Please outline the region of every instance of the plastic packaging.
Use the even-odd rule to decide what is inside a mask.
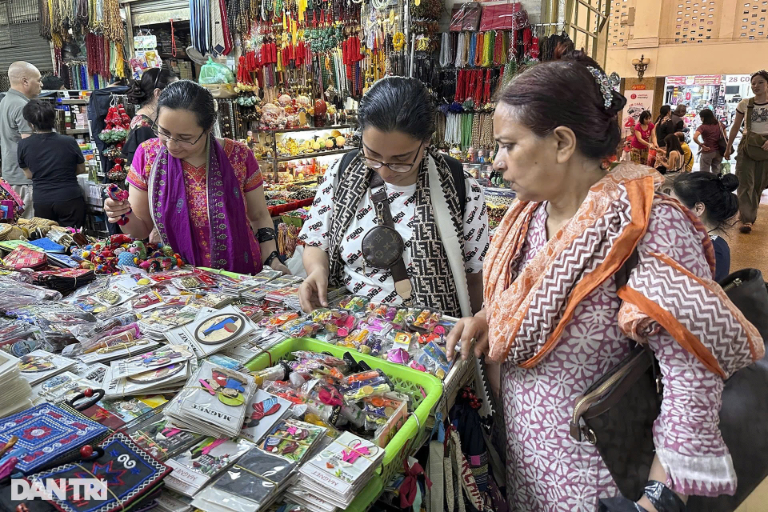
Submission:
[[[233,73],[227,66],[214,62],[210,57],[205,65],[201,66],[199,78],[199,84],[231,84],[237,82]]]

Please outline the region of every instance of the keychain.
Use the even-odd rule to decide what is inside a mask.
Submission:
[[[116,183],[112,183],[107,187],[106,192],[110,199],[121,202],[127,200],[129,196],[129,192],[121,189]],[[128,215],[133,212],[130,210],[125,214],[121,214],[121,217],[116,224],[120,225],[126,225],[129,221]]]

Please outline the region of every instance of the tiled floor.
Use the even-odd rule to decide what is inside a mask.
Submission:
[[[731,249],[731,271],[749,267],[761,269],[764,278],[768,279],[768,200],[768,195],[763,195],[763,203],[758,214],[758,221],[754,226],[752,233],[748,235],[744,235],[733,229],[728,241]],[[765,480],[735,512],[768,512],[768,480]]]

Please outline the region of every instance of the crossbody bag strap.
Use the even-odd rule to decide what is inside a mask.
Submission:
[[[748,101],[747,107],[746,120],[746,132],[749,133],[751,132],[751,122],[752,114],[754,107],[754,98],[750,98]]]
[[[373,172],[370,181],[371,198],[374,204],[377,214],[384,226],[396,230],[391,213],[385,184],[379,173]],[[390,268],[395,284],[395,289],[399,296],[407,303],[411,300],[412,294],[412,287],[403,258],[402,253]]]

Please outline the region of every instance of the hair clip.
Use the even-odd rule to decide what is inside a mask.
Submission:
[[[607,76],[600,69],[590,66],[586,66],[595,79],[603,96],[605,109],[609,109],[613,103],[612,88]]]

